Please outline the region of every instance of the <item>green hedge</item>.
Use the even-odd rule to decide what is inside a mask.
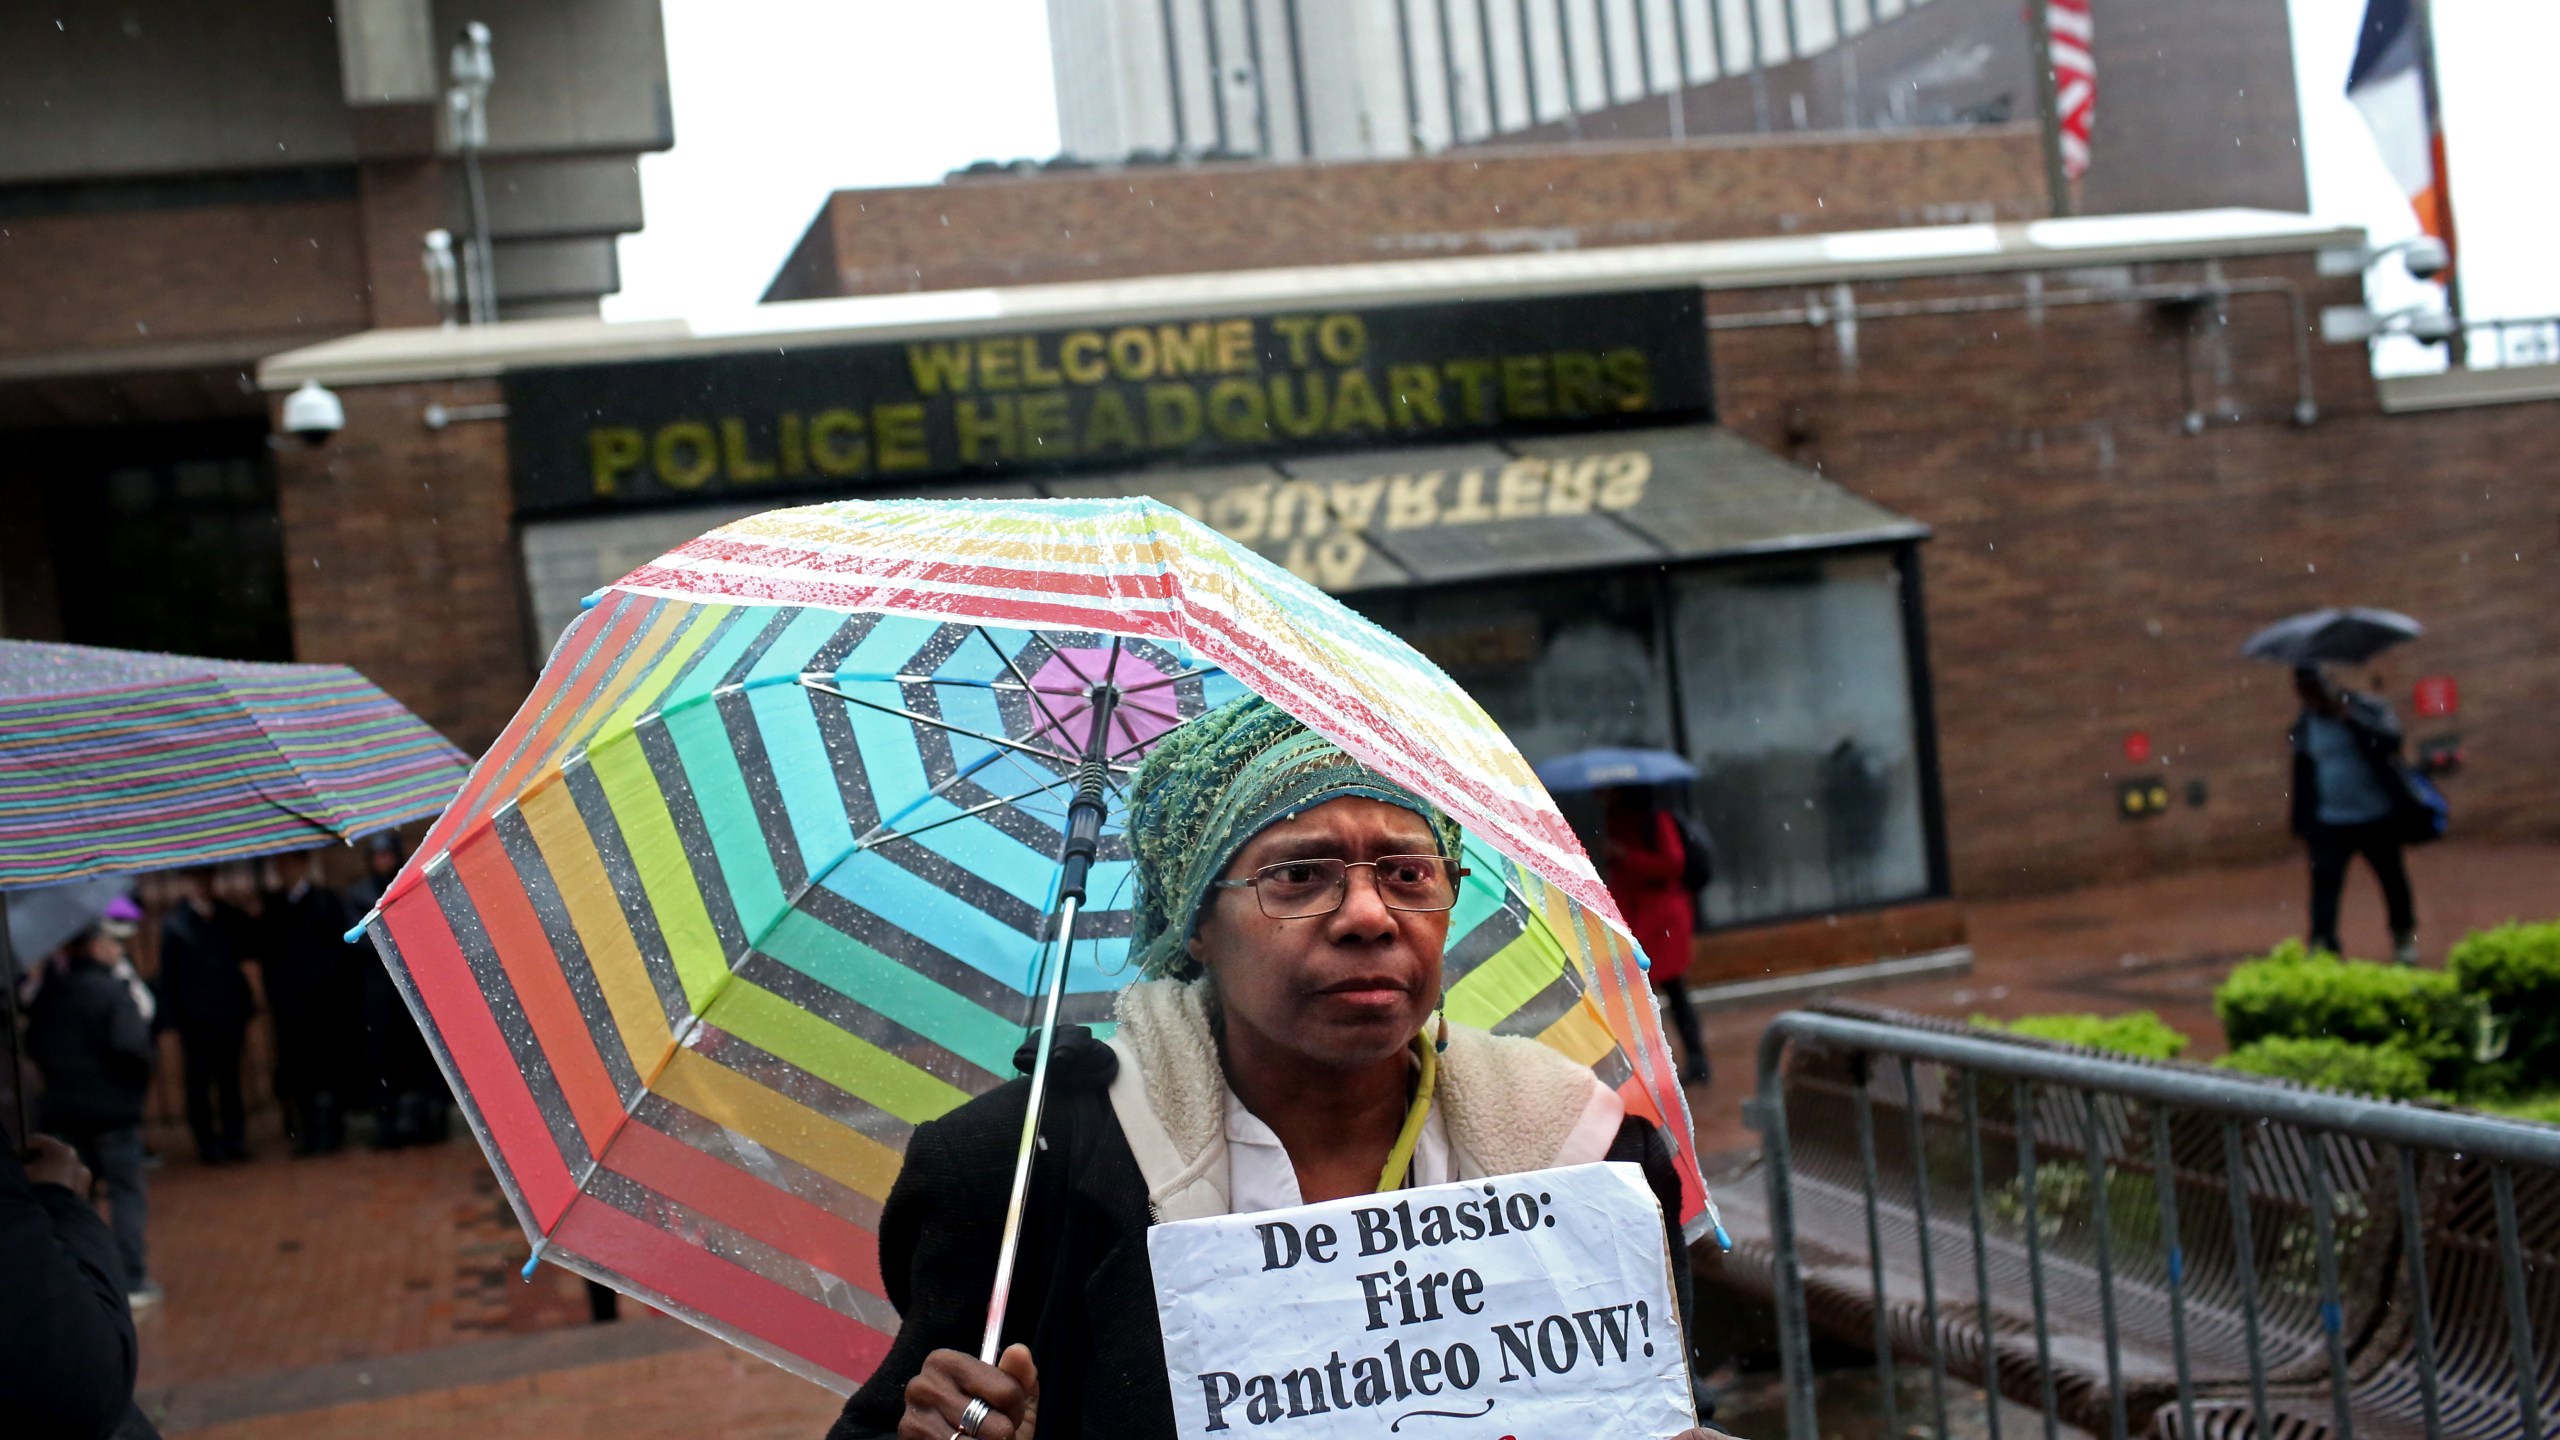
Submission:
[[[2263,958],[2239,965],[2215,993],[2215,1009],[2234,1053],[2270,1038],[2321,1039],[2372,1047],[2396,1045],[2421,1062],[2433,1087],[2453,1092],[2467,1088],[2482,1006],[2447,972],[2348,960],[2306,952],[2300,941],[2289,939]]]
[[[2484,1066],[2475,1088],[2502,1094],[2523,1094],[2560,1086],[2560,921],[2535,924],[2512,923],[2466,936],[2449,951],[2446,969],[2462,990],[2478,998],[2507,1034],[2504,1056]]]
[[[2189,1038],[2160,1020],[2155,1012],[2145,1010],[2110,1016],[2080,1013],[2028,1015],[2006,1023],[1976,1014],[1973,1023],[2071,1045],[2121,1053],[2147,1059],[2162,1060],[2175,1059],[2187,1049]]]
[[[2329,1037],[2304,1038],[2278,1035],[2259,1038],[2214,1062],[2220,1066],[2384,1099],[2417,1099],[2429,1095],[2430,1064],[2398,1043],[2370,1045]]]

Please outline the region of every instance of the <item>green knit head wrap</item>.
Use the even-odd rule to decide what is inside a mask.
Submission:
[[[1252,837],[1276,822],[1333,799],[1357,796],[1409,809],[1432,827],[1441,855],[1457,857],[1459,828],[1427,800],[1366,766],[1268,700],[1249,694],[1174,729],[1149,753],[1133,780],[1125,831],[1137,878],[1129,955],[1139,971],[1150,978],[1195,979],[1203,972],[1186,947],[1208,888]]]

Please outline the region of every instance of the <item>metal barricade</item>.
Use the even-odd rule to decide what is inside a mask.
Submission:
[[[1817,1438],[1814,1332],[1874,1349],[1883,1436],[1903,1436],[1896,1367],[1910,1364],[1914,1428],[1947,1437],[1951,1378],[2035,1408],[2046,1440],[2067,1424],[2106,1438],[2543,1436],[2560,1396],[2560,1127],[2345,1096],[2194,1066],[2112,1058],[1937,1020],[1843,1007],[1781,1015],[1763,1036],[1752,1120],[1763,1136],[1764,1197],[1728,1191],[1727,1218],[1740,1241],[1726,1275],[1769,1294],[1778,1313],[1790,1440]],[[2002,1440],[1997,1399],[1984,1416],[1990,1440]]]

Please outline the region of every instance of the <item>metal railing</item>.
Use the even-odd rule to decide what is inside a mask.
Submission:
[[[2526,317],[2467,321],[2462,326],[2464,342],[2461,364],[2470,369],[2560,364],[2560,317]]]
[[[2037,1409],[2048,1440],[2067,1422],[2106,1436],[2508,1435],[2542,1437],[2560,1321],[2560,1128],[2320,1092],[2187,1066],[2111,1059],[1933,1022],[1795,1011],[1764,1033],[1751,1121],[1762,1132],[1766,1213],[1728,1217],[1745,1237],[1739,1269],[1762,1263],[1778,1316],[1790,1440],[1818,1437],[1814,1329],[1874,1348],[1883,1435],[1901,1437],[1896,1360],[1925,1361],[1927,1428],[1947,1437],[1951,1373],[1984,1386],[1989,1440],[2000,1440],[2000,1394]]]

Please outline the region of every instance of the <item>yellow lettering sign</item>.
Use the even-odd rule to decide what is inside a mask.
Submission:
[[[745,421],[734,418],[724,418],[721,422],[722,445],[726,479],[733,484],[770,481],[777,473],[775,464],[752,455]]]
[[[1215,335],[1213,326],[1206,321],[1186,326],[1161,325],[1157,332],[1157,345],[1160,355],[1161,372],[1166,376],[1195,375],[1209,372],[1214,366]]]
[[[1070,459],[1076,452],[1066,391],[1053,389],[1023,396],[1018,407],[1022,452],[1034,459]]]
[[[639,429],[632,427],[597,427],[589,431],[590,470],[594,495],[607,498],[618,493],[622,479],[642,464],[646,451],[646,439]]]
[[[970,388],[970,347],[963,343],[910,344],[907,348],[909,365],[914,384],[919,393],[930,396],[946,393],[962,393]]]
[[[859,476],[868,466],[868,444],[865,438],[863,417],[849,409],[837,408],[822,411],[811,420],[808,429],[808,442],[811,461],[820,473],[832,477]]]
[[[1266,398],[1262,387],[1248,380],[1230,379],[1218,382],[1210,391],[1207,402],[1209,426],[1221,438],[1236,442],[1249,442],[1267,439],[1270,431]]]
[[[879,467],[884,473],[923,470],[931,466],[931,457],[925,442],[925,408],[916,402],[877,406],[873,411],[872,424]]]
[[[1100,333],[1095,331],[1079,331],[1067,336],[1060,344],[1060,369],[1070,382],[1081,385],[1098,385],[1108,377],[1109,369],[1103,357],[1104,341]]]
[[[1145,394],[1149,446],[1158,449],[1175,449],[1189,444],[1201,434],[1202,410],[1197,390],[1186,384],[1155,384],[1147,387]]]
[[[655,473],[662,484],[677,490],[694,490],[705,484],[719,468],[720,458],[717,443],[710,425],[696,421],[681,421],[662,427],[655,436],[652,449]]]
[[[1141,448],[1143,440],[1127,401],[1119,390],[1101,389],[1093,392],[1080,446],[1082,452],[1089,455],[1115,449],[1135,450]]]

